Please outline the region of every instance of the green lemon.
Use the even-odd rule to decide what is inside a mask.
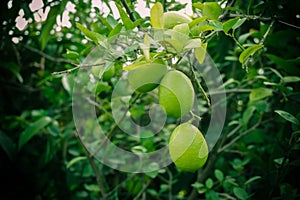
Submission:
[[[175,164],[177,168],[178,168],[184,171],[193,172],[197,170],[203,166],[206,162],[208,155],[208,147],[204,137],[197,127],[189,123],[183,123],[175,128],[170,138],[169,145],[169,150],[171,158]]]
[[[109,81],[115,74],[115,67],[113,66],[111,67],[106,71],[103,73],[103,81]]]
[[[160,84],[159,89],[158,95],[159,99],[159,103],[163,108],[167,114],[167,115],[172,116],[178,118],[188,113],[192,108],[194,101],[194,91],[193,86],[189,78],[183,73],[176,70],[174,70],[167,73],[163,78]]]
[[[94,76],[98,78],[102,78],[102,80],[105,81],[109,81],[115,74],[115,68],[116,67],[112,66],[107,70],[104,73],[103,70],[103,66],[94,66],[91,70],[91,71]],[[101,75],[100,73],[101,71]],[[101,76],[102,74],[102,77]]]
[[[186,15],[177,11],[171,11],[164,13],[163,17],[164,23],[164,28],[169,29],[170,29],[179,24],[186,23],[188,23],[192,21],[192,19]]]
[[[160,81],[162,78],[167,72],[167,65],[159,63],[147,63],[129,71],[128,74],[128,80],[131,86],[135,89],[140,92],[148,92],[152,90],[158,86]]]

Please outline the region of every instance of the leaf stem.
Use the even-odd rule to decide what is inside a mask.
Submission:
[[[203,94],[205,99],[207,102],[208,106],[211,106],[209,97],[208,96],[204,89],[197,78],[196,74],[193,68],[194,67],[191,67],[192,75],[193,73],[193,78],[195,81],[197,86],[200,90],[202,94]]]
[[[242,45],[236,38],[234,35],[234,34],[235,33],[231,34],[231,36],[238,46],[244,51],[245,49]]]
[[[274,24],[275,20],[273,20],[269,26],[267,30],[263,36],[260,42],[261,45],[262,43],[262,46],[264,42],[270,31]]]

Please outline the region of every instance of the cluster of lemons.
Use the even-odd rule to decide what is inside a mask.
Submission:
[[[194,104],[195,94],[191,79],[182,72],[173,68],[174,69],[169,69],[167,63],[162,59],[154,59],[151,61],[147,60],[147,55],[150,55],[146,48],[143,48],[145,60],[137,62],[130,66],[125,67],[125,70],[128,70],[128,80],[131,86],[136,90],[143,93],[149,92],[158,87],[158,99],[160,105],[168,116],[179,118],[187,114],[191,111]],[[177,167],[178,168],[184,171],[194,172],[204,165],[208,156],[208,147],[204,137],[198,128],[189,122],[185,122],[177,126],[171,134],[169,142],[169,151],[171,158]],[[172,11],[164,13],[160,22],[151,22],[153,27],[153,25],[162,26],[158,23],[163,23],[163,29],[177,29],[180,25],[185,24],[191,21],[189,17],[183,14]],[[145,46],[149,42],[147,36],[145,38]],[[160,7],[159,3],[153,6]],[[154,12],[152,8],[152,14]]]
[[[141,92],[149,92],[158,87],[158,97],[160,105],[168,116],[179,118],[189,113],[193,106],[194,102],[194,91],[193,86],[190,80],[183,72],[173,69],[168,71],[167,65],[155,63],[143,65],[128,72],[128,80],[132,87]],[[176,127],[170,137],[169,148],[170,155],[176,166],[182,170],[192,172],[202,167],[206,162],[208,154],[208,148],[205,140],[201,132],[195,126],[188,122],[186,122]]]

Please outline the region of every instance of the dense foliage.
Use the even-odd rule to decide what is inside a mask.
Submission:
[[[104,0],[98,8],[90,1],[72,0],[66,1],[44,0],[41,8],[34,10],[31,0],[18,1],[7,1],[3,0],[0,13],[1,22],[0,61],[0,96],[0,159],[1,199],[198,199],[298,199],[300,133],[299,129],[300,107],[300,72],[299,68],[300,36],[300,4],[292,1],[284,0],[230,0],[214,1],[219,4],[208,4],[201,1],[193,1],[193,25],[189,24],[191,31],[188,37],[201,39],[203,45],[221,73],[227,98],[225,102],[217,102],[226,107],[226,119],[221,136],[209,155],[207,162],[201,169],[194,173],[184,172],[172,165],[149,173],[128,173],[115,170],[101,163],[90,154],[77,134],[73,119],[72,106],[73,88],[78,68],[86,68],[92,71],[98,84],[91,84],[92,80],[79,77],[95,93],[96,99],[86,99],[83,106],[92,105],[96,108],[98,122],[110,138],[119,146],[137,153],[154,151],[167,144],[171,132],[180,121],[170,118],[163,133],[145,139],[137,140],[126,134],[117,126],[111,113],[110,103],[113,89],[124,72],[122,68],[135,58],[135,51],[116,57],[107,65],[84,67],[83,63],[94,47],[101,46],[101,41],[112,38],[123,32],[148,31],[152,25],[149,16],[143,17],[136,10],[137,3],[144,2],[147,9],[154,5],[154,1],[133,1],[121,0],[115,1],[117,7],[113,11],[111,2]],[[211,107],[207,98],[218,94],[218,90],[208,93],[205,81],[205,64],[200,72],[188,67],[178,68],[190,77],[196,90],[201,117],[198,126],[204,134],[210,124]],[[133,120],[142,125],[149,123],[148,106],[156,101],[156,96],[137,92],[133,94],[130,110]],[[161,1],[165,12],[181,10],[188,5],[172,1]],[[170,51],[157,55],[165,58],[178,54]],[[28,24],[23,28],[15,24],[20,20]],[[196,58],[200,62],[202,54],[195,53]],[[69,15],[69,23],[61,22]],[[113,12],[118,12],[120,17],[116,18]],[[40,17],[47,11],[47,17]],[[193,47],[200,47],[193,43]],[[150,134],[146,131],[142,134]]]

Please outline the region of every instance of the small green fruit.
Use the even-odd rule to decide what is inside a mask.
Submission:
[[[136,90],[140,92],[148,92],[154,89],[158,86],[160,81],[162,78],[167,72],[167,65],[158,63],[147,63],[129,71],[128,74],[128,80],[131,86]]]
[[[103,81],[109,81],[115,74],[115,67],[113,66],[111,67],[106,71],[103,73]]]
[[[194,101],[194,91],[193,86],[189,78],[183,73],[176,70],[174,70],[167,73],[163,78],[160,84],[158,93],[159,99],[159,103],[163,108],[167,114],[167,115],[172,116],[178,118],[188,113],[192,108]]]
[[[189,123],[185,123],[176,127],[171,135],[169,143],[169,150],[171,158],[175,164],[178,168],[184,171],[193,172],[197,170],[203,166],[206,162],[208,155],[208,147],[204,137],[197,127]]]

